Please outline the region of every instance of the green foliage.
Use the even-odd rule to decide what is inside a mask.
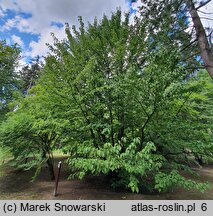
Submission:
[[[14,46],[11,46],[7,45],[5,41],[0,41],[0,92],[0,122],[3,120],[5,113],[9,111],[8,103],[13,100],[16,96],[15,97],[15,92],[19,89],[20,83],[18,78],[18,74],[15,71],[15,66],[17,66],[17,62],[19,58],[20,51],[18,47]]]
[[[189,189],[193,188],[202,191],[207,188],[207,184],[193,181],[184,177],[183,172],[193,173],[191,168],[199,163],[212,157],[212,104],[212,81],[208,80],[202,71],[196,74],[188,68],[192,64],[196,65],[196,59],[186,57],[189,53],[197,50],[192,47],[189,52],[186,48],[186,44],[190,42],[189,34],[183,30],[187,25],[179,15],[173,17],[178,22],[178,28],[170,24],[170,17],[163,12],[164,7],[161,7],[161,15],[163,20],[160,28],[151,30],[154,20],[149,21],[149,11],[145,11],[144,20],[136,17],[132,24],[128,13],[122,20],[122,14],[119,10],[109,18],[105,15],[99,23],[96,19],[85,28],[81,17],[79,17],[80,26],[78,31],[74,25],[71,30],[67,23],[66,28],[67,39],[60,41],[53,35],[54,45],[49,47],[51,52],[46,58],[46,62],[39,83],[31,89],[26,97],[15,101],[12,106],[18,108],[7,115],[8,119],[2,123],[0,130],[0,144],[9,147],[20,167],[27,169],[37,166],[36,176],[44,163],[47,162],[49,169],[53,169],[52,158],[52,151],[60,145],[64,152],[69,154],[68,163],[72,169],[71,178],[77,177],[81,179],[90,173],[94,175],[104,174],[110,176],[114,187],[122,186],[131,189],[134,193],[145,190],[154,191],[164,191],[176,185]],[[174,6],[165,4],[165,8],[171,15]],[[33,158],[24,163],[26,157]]]
[[[155,176],[155,180],[156,184],[155,187],[158,191],[162,191],[168,189],[168,188],[172,188],[175,186],[181,186],[185,188],[186,189],[196,189],[202,192],[203,192],[210,187],[209,186],[207,183],[197,183],[196,181],[188,180],[187,180],[175,170],[172,170],[170,174],[166,173],[162,173],[160,172]]]
[[[199,52],[197,41],[193,31],[189,35],[189,32],[185,30],[189,28],[190,24],[189,20],[190,20],[189,8],[186,2],[181,0],[175,0],[177,1],[169,0],[166,1],[162,0],[143,0],[144,3],[139,10],[143,19],[147,21],[146,25],[147,27],[147,33],[150,37],[150,42],[149,46],[155,49],[159,42],[163,47],[169,50],[173,50],[174,46],[177,49],[181,59],[184,63],[185,68],[192,72],[197,69],[199,62],[194,60]]]
[[[6,162],[8,161],[8,160],[11,156],[10,152],[8,148],[3,148],[1,145],[0,147],[0,166]]]
[[[187,66],[194,61],[185,59],[186,55],[179,52],[191,38],[186,37],[183,45],[177,46],[176,42],[181,39],[181,35],[173,40],[168,40],[160,34],[155,37],[147,31],[147,20],[142,20],[135,18],[134,24],[129,24],[129,15],[126,13],[125,20],[121,20],[121,11],[116,11],[109,20],[105,15],[100,22],[96,20],[85,28],[81,17],[79,32],[73,25],[72,34],[68,24],[66,28],[67,40],[60,41],[53,36],[55,44],[49,47],[53,54],[46,57],[45,73],[41,80],[41,84],[51,97],[54,102],[54,110],[63,118],[69,121],[61,140],[64,151],[70,155],[68,162],[74,173],[69,177],[77,177],[81,179],[90,172],[94,175],[105,174],[113,177],[113,186],[124,186],[137,193],[144,187],[151,191],[169,188],[168,179],[175,177],[182,187],[203,190],[206,185],[189,181],[179,174],[180,170],[190,171],[190,166],[197,164],[197,154],[204,156],[208,155],[212,157],[209,151],[212,146],[212,134],[206,132],[211,126],[212,121],[199,121],[201,113],[193,104],[195,94],[202,102],[205,98],[209,101],[209,96],[205,96],[199,86],[200,80],[189,78],[193,76]],[[206,119],[207,115],[202,112],[202,118]]]
[[[38,175],[39,171],[44,163],[47,163],[49,168],[50,174],[52,179],[54,178],[53,163],[53,158],[52,151],[57,148],[59,135],[61,134],[61,129],[66,122],[66,120],[59,120],[52,115],[49,105],[51,101],[47,101],[47,95],[43,94],[44,90],[38,85],[32,89],[32,93],[26,97],[15,102],[17,109],[9,113],[7,120],[2,123],[0,129],[0,144],[9,148],[14,157],[13,165],[27,170],[36,167],[36,170],[34,178]]]
[[[102,174],[100,173],[106,174],[111,172],[118,171],[126,178],[124,182],[120,182],[120,186],[125,186],[125,184],[134,192],[139,192],[139,182],[138,178],[145,176],[149,173],[155,172],[159,170],[162,166],[164,159],[161,155],[155,154],[156,148],[153,143],[149,142],[141,151],[137,151],[137,148],[140,144],[140,138],[135,138],[128,146],[123,153],[121,149],[121,144],[116,144],[113,147],[111,143],[106,143],[102,148],[98,148],[90,147],[86,142],[84,148],[77,146],[77,151],[74,152],[78,154],[79,158],[72,158],[68,159],[68,163],[73,167],[75,167],[76,171],[71,177],[76,177],[83,178],[87,172],[89,172],[95,175]]]

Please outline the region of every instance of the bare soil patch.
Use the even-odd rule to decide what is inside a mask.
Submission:
[[[193,190],[187,191],[181,188],[174,189],[174,191],[168,193],[149,195],[151,194],[134,194],[127,190],[113,190],[110,186],[109,180],[105,177],[95,177],[89,176],[82,181],[78,180],[67,180],[69,174],[69,170],[67,166],[63,164],[61,172],[59,185],[58,188],[58,196],[54,198],[53,194],[55,182],[49,180],[48,169],[44,167],[39,177],[35,182],[31,182],[31,178],[33,174],[33,171],[17,171],[5,165],[4,168],[4,172],[7,174],[1,177],[0,178],[0,199],[4,200],[9,199],[21,199],[30,200],[34,199],[45,200],[86,200],[84,199],[93,200],[145,200],[159,200],[163,199],[170,200],[209,200],[213,200],[213,166],[207,166],[196,170],[200,175],[199,179],[202,181],[207,181],[211,183],[211,188],[207,191],[205,193],[201,193]],[[55,170],[57,165],[57,160],[55,164]]]

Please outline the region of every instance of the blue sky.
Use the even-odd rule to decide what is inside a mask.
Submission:
[[[22,49],[22,60],[23,65],[29,59],[38,55],[46,55],[48,49],[45,43],[52,43],[51,32],[54,32],[57,38],[61,39],[65,38],[64,27],[64,23],[67,22],[71,25],[78,24],[77,18],[80,14],[85,22],[92,21],[96,15],[96,17],[101,18],[104,13],[108,15],[118,7],[119,7],[124,11],[130,11],[135,14],[137,6],[141,4],[141,0],[136,0],[132,8],[128,0],[77,0],[0,0],[0,40],[6,39],[9,44],[18,43]],[[207,7],[202,10],[213,12],[213,0]],[[213,25],[212,21],[206,21],[205,25]]]
[[[5,39],[9,45],[10,44],[18,43],[22,50],[22,63],[24,64],[28,59],[36,56],[37,55],[46,55],[48,49],[45,43],[52,43],[51,31],[52,33],[53,31],[57,38],[61,39],[65,38],[64,23],[67,22],[71,25],[78,25],[78,16],[81,15],[85,22],[92,21],[96,15],[96,17],[101,18],[104,13],[108,15],[118,7],[127,12],[130,8],[127,0],[77,0],[0,0],[0,40]]]

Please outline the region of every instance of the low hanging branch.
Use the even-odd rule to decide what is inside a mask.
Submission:
[[[197,8],[195,8],[195,6],[193,2],[193,0],[188,0],[188,5],[190,9],[190,11],[189,11],[193,21],[196,32],[196,34],[198,42],[200,49],[201,56],[205,67],[212,79],[213,79],[213,55],[211,51],[211,48],[208,42],[207,36],[206,35],[205,30],[203,26],[199,16],[197,10],[205,5],[210,2],[209,0],[204,3]]]

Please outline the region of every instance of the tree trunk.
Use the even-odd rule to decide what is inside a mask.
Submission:
[[[119,119],[120,125],[121,123],[120,127],[118,131],[118,140],[121,141],[121,140],[124,136],[125,128],[124,124],[125,118],[124,111],[122,110],[118,119]]]
[[[51,180],[55,180],[54,168],[53,164],[53,160],[49,155],[48,157],[46,153],[47,152],[43,151],[42,157],[44,160],[47,156],[48,158],[47,161],[46,161],[50,176]]]
[[[47,161],[48,168],[49,170],[49,175],[50,173],[51,180],[55,180],[55,176],[54,171],[53,161],[52,158],[49,157]]]
[[[205,67],[212,79],[213,79],[213,55],[211,51],[211,48],[208,42],[207,36],[206,35],[205,30],[203,26],[197,11],[193,2],[193,0],[188,0],[188,2],[190,10],[189,12],[190,12],[194,26],[196,31],[196,35],[198,40],[198,42],[200,49],[202,59]]]

